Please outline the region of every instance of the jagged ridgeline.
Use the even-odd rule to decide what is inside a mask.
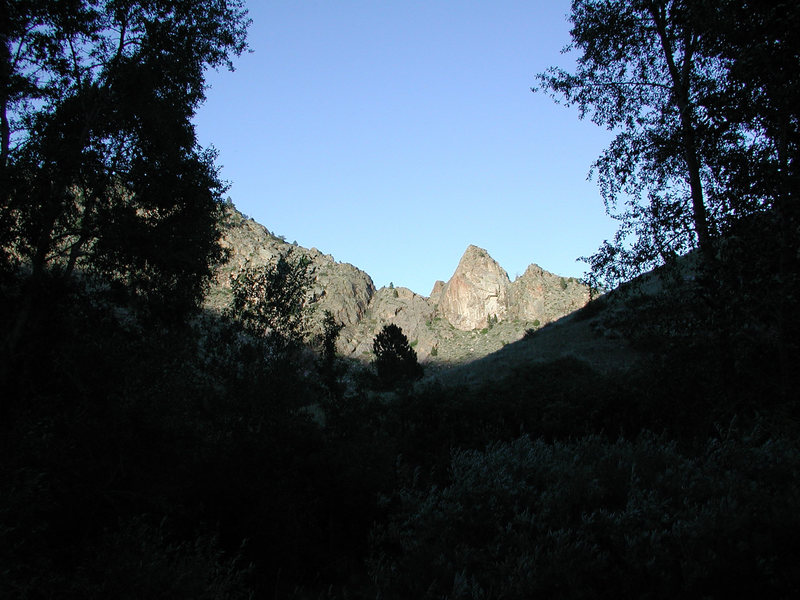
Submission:
[[[207,298],[208,308],[220,310],[228,306],[231,298],[230,277],[242,269],[263,266],[291,250],[309,260],[313,283],[307,294],[307,305],[314,308],[314,329],[319,329],[325,310],[344,326],[339,338],[339,352],[348,357],[371,359],[373,338],[385,324],[397,324],[412,343],[420,359],[441,362],[461,362],[483,356],[523,337],[525,331],[543,326],[583,307],[590,299],[590,289],[574,278],[560,277],[532,264],[512,283],[507,273],[484,249],[470,244],[449,280],[435,282],[429,297],[421,296],[406,288],[395,287],[377,289],[369,275],[351,264],[334,261],[334,256],[292,244],[229,206],[226,212],[222,244],[229,252],[229,260],[218,269],[215,282]]]

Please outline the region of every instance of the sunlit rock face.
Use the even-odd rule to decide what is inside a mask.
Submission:
[[[511,284],[508,295],[510,308],[509,316],[525,321],[539,321],[543,324],[556,320],[584,306],[590,299],[589,288],[574,278],[564,278],[549,272],[532,263],[526,270],[524,274]]]
[[[454,274],[442,289],[438,308],[439,314],[445,318],[456,328],[463,331],[486,327],[490,317],[496,316],[498,320],[506,319],[508,312],[508,291],[510,280],[505,270],[484,250],[471,244],[464,253]]]
[[[445,361],[470,360],[497,350],[504,344],[521,338],[527,328],[544,325],[584,306],[589,299],[589,289],[576,280],[555,275],[534,264],[529,266],[522,276],[511,282],[506,271],[483,249],[470,244],[448,282],[436,281],[428,299],[402,287],[376,289],[369,275],[352,265],[335,261],[331,255],[289,243],[229,206],[223,224],[220,245],[228,252],[228,260],[217,268],[216,276],[206,299],[206,308],[219,313],[227,309],[231,301],[231,278],[244,269],[266,266],[291,251],[295,259],[302,256],[308,259],[311,282],[306,299],[308,306],[314,309],[310,337],[322,332],[321,322],[327,310],[344,326],[338,340],[338,349],[342,355],[371,361],[373,339],[385,324],[393,323],[400,326],[422,361],[434,355]],[[484,336],[475,331],[490,327],[496,318],[497,322],[505,321],[505,327]]]
[[[410,341],[417,339],[426,333],[425,323],[431,319],[433,311],[428,299],[415,293],[407,288],[399,287],[394,289],[382,288],[376,292],[370,304],[371,315],[377,319],[380,325],[392,323],[401,328]]]
[[[345,327],[342,331],[339,344],[343,354],[361,356],[372,351],[372,345],[374,338],[384,325],[393,324],[400,328],[420,357],[427,356],[437,343],[436,335],[427,325],[434,316],[434,309],[428,298],[416,294],[408,288],[401,287],[391,288],[384,287],[377,290],[371,299],[366,318],[362,319],[357,325]]]
[[[325,311],[331,312],[337,322],[347,325],[359,322],[365,313],[376,290],[369,275],[350,264],[337,262],[329,255],[324,255],[312,248],[308,255],[312,261],[312,274],[314,278],[309,305],[314,307],[317,318],[324,316]]]
[[[294,260],[304,256],[309,262],[310,287],[307,292],[308,307],[314,307],[315,329],[322,329],[319,323],[327,310],[331,312],[337,321],[346,325],[358,323],[363,317],[376,290],[373,282],[368,274],[350,264],[335,261],[333,256],[321,252],[315,248],[308,249],[285,241],[254,221],[245,217],[230,206],[226,211],[222,226],[220,245],[227,253],[227,261],[218,267],[212,287],[206,299],[206,307],[220,311],[228,307],[230,302],[231,276],[247,268],[259,268],[270,264],[290,252],[294,255]]]
[[[573,278],[565,278],[551,273],[534,264],[530,265],[522,276],[512,283],[504,269],[484,250],[471,244],[463,255],[454,274],[446,284],[435,286],[430,298],[438,300],[438,314],[448,320],[455,328],[465,331],[487,327],[490,318],[496,317],[498,321],[509,319],[531,322],[538,321],[542,324],[555,320],[584,306],[589,300],[589,288]]]
[[[445,282],[441,281],[440,279],[435,282],[429,297],[430,301],[435,304],[439,302],[441,295],[445,285]]]

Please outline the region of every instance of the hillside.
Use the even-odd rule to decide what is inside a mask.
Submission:
[[[573,278],[559,277],[532,263],[513,283],[505,271],[485,250],[473,245],[469,245],[448,281],[437,281],[427,298],[403,287],[376,289],[369,275],[351,264],[339,262],[315,248],[307,249],[287,241],[229,206],[226,212],[222,244],[229,254],[227,262],[219,268],[206,302],[207,308],[217,311],[224,309],[230,301],[230,276],[243,268],[264,266],[290,251],[309,258],[313,284],[307,296],[307,306],[311,308],[316,331],[324,311],[330,311],[344,327],[338,341],[338,350],[343,356],[363,360],[372,360],[372,339],[385,324],[393,323],[399,326],[413,345],[420,360],[439,366],[465,363],[486,356],[522,339],[527,330],[540,328],[584,306],[590,298],[590,289]]]
[[[601,373],[625,373],[633,367],[641,357],[641,353],[631,347],[630,343],[616,332],[605,328],[603,315],[586,316],[579,312],[566,316],[516,341],[504,345],[496,351],[467,364],[437,373],[431,380],[444,385],[489,385],[514,376],[518,370],[562,359],[574,359]]]

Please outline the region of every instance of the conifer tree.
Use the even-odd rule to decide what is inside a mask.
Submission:
[[[386,324],[373,340],[373,351],[376,357],[374,363],[380,383],[387,387],[393,387],[403,383],[407,383],[420,378],[423,371],[422,366],[418,363],[416,353],[409,343],[407,338],[400,327],[394,324]]]

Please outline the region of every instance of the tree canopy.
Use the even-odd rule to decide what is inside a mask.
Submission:
[[[6,270],[28,269],[31,290],[47,276],[69,275],[78,272],[96,277],[139,305],[181,313],[199,304],[212,262],[220,257],[217,225],[221,194],[225,188],[214,165],[214,152],[197,146],[192,118],[205,96],[204,73],[207,68],[232,67],[231,58],[245,51],[247,21],[241,0],[68,1],[4,0],[0,22],[0,143],[0,257]],[[15,330],[27,321],[21,309]]]
[[[387,387],[392,387],[404,382],[414,381],[422,376],[422,369],[417,360],[417,355],[400,327],[394,324],[386,324],[375,337],[373,341],[373,351],[376,357],[375,365],[380,382]]]
[[[306,294],[313,280],[310,261],[306,256],[294,256],[291,248],[287,253],[277,257],[274,262],[258,267],[246,267],[231,277],[232,303],[228,312],[232,318],[239,322],[245,331],[254,338],[267,340],[271,344],[273,351],[295,349],[302,345],[308,332],[311,309],[306,303]]]
[[[578,52],[576,72],[553,68],[538,76],[539,86],[567,104],[576,104],[581,115],[613,131],[617,135],[593,166],[608,212],[621,223],[616,236],[588,260],[594,274],[612,285],[699,248],[707,263],[715,261],[715,239],[743,217],[775,209],[779,196],[796,196],[797,179],[788,172],[796,168],[797,128],[793,75],[800,66],[795,30],[800,15],[795,4],[776,2],[768,6],[746,2],[717,2],[674,0],[574,0],[570,16],[572,42],[565,50]]]

